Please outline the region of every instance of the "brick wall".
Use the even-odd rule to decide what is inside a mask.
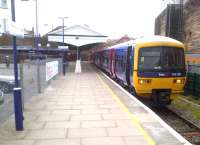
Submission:
[[[34,44],[34,38],[17,38],[17,45],[18,45],[33,46]],[[8,35],[4,35],[0,37],[0,46],[11,46],[12,44],[12,36]]]
[[[200,0],[187,0],[187,1],[184,6],[184,17],[183,21],[184,25],[184,31],[182,35],[183,39],[183,43],[185,44],[186,48],[187,51],[194,52],[200,52]],[[166,20],[167,14],[164,10],[156,19],[155,24],[155,34],[160,35],[166,36]]]
[[[187,2],[184,8],[184,10],[185,28],[184,27],[185,33],[185,40],[184,42],[188,50],[194,52],[200,52],[200,3]]]
[[[161,13],[156,19],[155,22],[155,34],[158,35],[166,36],[166,30],[167,16],[166,9],[162,12]]]

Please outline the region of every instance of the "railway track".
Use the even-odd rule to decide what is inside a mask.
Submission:
[[[198,127],[194,124],[184,118],[181,117],[177,114],[168,108],[167,107],[163,108],[150,108],[158,115],[169,125],[173,128],[184,137],[190,142],[195,145],[200,145],[200,128]]]

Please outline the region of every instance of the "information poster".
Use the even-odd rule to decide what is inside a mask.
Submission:
[[[54,77],[54,76],[58,74],[58,61],[53,61],[51,62],[47,62],[46,65],[46,81],[48,81]]]

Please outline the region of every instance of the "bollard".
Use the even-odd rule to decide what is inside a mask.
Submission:
[[[23,131],[23,117],[22,104],[21,89],[22,88],[16,88],[12,89],[14,90],[14,100],[15,120],[16,131]]]
[[[63,70],[62,68],[63,72],[64,77],[66,73],[66,65],[67,64],[63,63]]]

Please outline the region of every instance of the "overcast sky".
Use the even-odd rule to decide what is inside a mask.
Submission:
[[[159,13],[163,7],[162,0],[38,0],[39,33],[44,33],[57,26],[62,24],[60,19],[57,18],[60,16],[66,16],[71,18],[66,19],[65,22],[66,26],[70,26],[76,24],[87,24],[92,29],[98,32],[108,36],[112,38],[116,38],[122,36],[126,34],[133,37],[145,35],[152,35],[154,32],[154,24],[155,18]],[[26,28],[31,29],[35,23],[35,0],[30,0],[25,2],[21,2],[21,0],[16,0],[16,17],[17,21]]]

